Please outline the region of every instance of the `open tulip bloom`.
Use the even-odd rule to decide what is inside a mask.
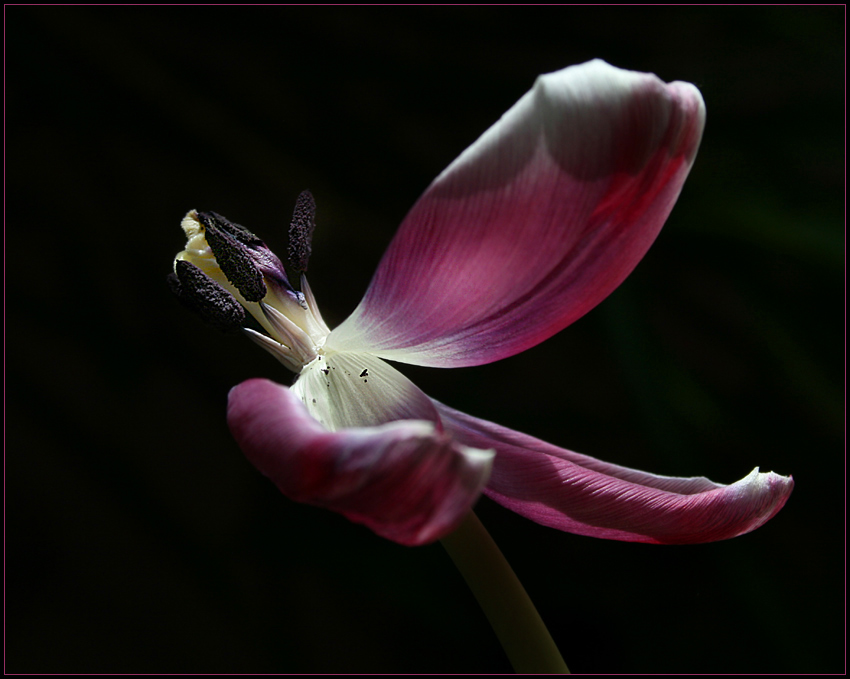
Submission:
[[[189,242],[176,259],[173,286],[178,295],[214,326],[243,330],[298,375],[291,388],[263,379],[250,379],[230,391],[227,422],[242,451],[287,497],[333,510],[402,545],[421,545],[444,537],[458,527],[482,492],[498,503],[538,523],[572,533],[619,540],[673,544],[717,541],[753,531],[776,514],[792,492],[793,479],[756,470],[728,486],[705,479],[660,476],[603,462],[454,410],[428,397],[385,360],[450,369],[485,364],[525,351],[560,331],[596,306],[624,280],[648,250],[672,209],[695,158],[704,126],[705,107],[697,87],[683,82],[664,83],[654,75],[620,70],[598,60],[546,75],[433,182],[402,222],[357,309],[332,332],[324,323],[305,277],[315,214],[313,199],[306,191],[298,200],[283,261],[250,231],[214,213],[190,211],[182,222]],[[247,310],[265,332],[244,328]]]

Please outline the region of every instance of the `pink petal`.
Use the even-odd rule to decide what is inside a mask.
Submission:
[[[433,423],[409,420],[395,422],[376,427],[346,429],[330,433],[309,415],[298,397],[287,388],[266,380],[252,379],[231,389],[228,405],[228,421],[232,434],[249,460],[276,484],[282,493],[294,500],[331,509],[387,538],[406,545],[420,545],[436,540],[450,532],[458,525],[478,497],[490,474],[493,452],[469,449],[436,432]]]
[[[533,89],[454,162],[433,183],[409,213],[387,251],[360,306],[328,339],[327,345],[340,350],[367,351],[392,360],[443,367],[476,365],[502,359],[538,344],[582,316],[612,292],[633,269],[655,239],[672,208],[695,157],[704,125],[704,103],[696,87],[680,82],[665,84],[654,75],[620,70],[598,60],[539,77]]]
[[[786,502],[793,488],[793,479],[772,473],[758,473],[758,469],[732,485],[717,484],[703,477],[687,478],[664,477],[607,463],[557,447],[534,438],[436,404],[446,432],[465,445],[496,449],[492,475],[484,494],[498,503],[538,523],[572,533],[610,539],[654,543],[678,544],[707,542],[731,538],[754,530],[774,516]]]

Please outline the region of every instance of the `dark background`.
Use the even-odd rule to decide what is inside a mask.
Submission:
[[[610,461],[659,473],[736,481],[756,466],[794,476],[798,487],[778,517],[751,535],[712,545],[665,547],[599,541],[542,528],[482,499],[477,510],[529,591],[574,672],[840,672],[844,670],[843,241],[844,8],[578,8],[6,7],[6,322],[6,670],[18,672],[510,672],[491,630],[440,544],[409,550],[329,512],[291,503],[247,463],[230,437],[223,417],[228,388],[253,376],[289,381],[286,370],[244,338],[218,335],[172,300],[163,281],[184,241],[179,220],[189,208],[216,210],[279,245],[298,192],[309,186],[320,210],[310,279],[327,321],[337,324],[355,307],[397,225],[430,181],[531,86],[536,75],[599,56],[619,66],[697,83],[707,101],[708,123],[697,163],[663,233],[634,275],[600,307],[543,346],[493,365],[461,370],[401,368],[430,395],[463,410]]]

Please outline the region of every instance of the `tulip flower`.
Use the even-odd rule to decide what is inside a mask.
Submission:
[[[182,223],[189,242],[174,263],[173,290],[206,320],[223,329],[242,330],[298,375],[290,388],[264,379],[250,379],[230,391],[228,424],[244,454],[290,498],[333,510],[400,544],[417,546],[442,538],[458,527],[482,492],[505,507],[546,526],[587,536],[653,543],[696,543],[730,538],[754,530],[776,514],[792,492],[793,479],[756,470],[730,486],[696,478],[660,476],[599,461],[457,411],[428,397],[387,361],[452,369],[490,363],[532,348],[590,311],[619,285],[647,252],[671,211],[693,163],[703,133],[705,107],[697,87],[680,81],[666,84],[653,75],[620,70],[598,60],[539,77],[534,86],[431,184],[403,221],[357,309],[332,332],[323,321],[306,277],[316,207],[308,192],[298,199],[285,258],[280,259],[255,234],[215,213],[190,211]],[[245,328],[247,311],[264,331]]]

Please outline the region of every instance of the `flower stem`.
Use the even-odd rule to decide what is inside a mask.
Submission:
[[[474,594],[495,632],[516,673],[570,673],[545,625],[516,575],[486,529],[474,513],[470,512],[462,524],[452,533],[442,539],[442,543]]]

